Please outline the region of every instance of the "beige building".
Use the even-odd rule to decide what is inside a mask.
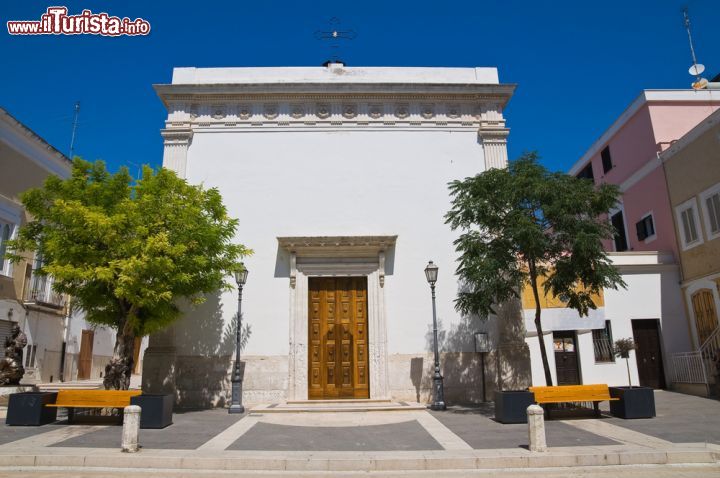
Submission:
[[[665,168],[671,205],[673,211],[681,266],[681,287],[689,320],[688,325],[695,351],[676,358],[675,373],[681,379],[692,381],[703,379],[708,384],[714,383],[715,367],[711,363],[720,348],[720,332],[718,317],[720,306],[720,111],[716,111],[676,142],[660,155]],[[702,367],[694,367],[692,363],[702,363]]]
[[[18,230],[29,218],[20,201],[20,195],[29,188],[40,187],[51,173],[64,178],[70,175],[72,161],[0,107],[0,344],[2,348],[13,324],[18,324],[29,340],[23,355],[23,364],[26,371],[22,383],[47,382],[65,380],[100,378],[106,364],[112,354],[115,334],[111,329],[91,326],[84,321],[82,312],[70,314],[68,297],[52,290],[52,278],[38,275],[34,272],[40,265],[41,258],[37,254],[27,253],[23,261],[12,263],[5,257],[8,240],[16,237]]]

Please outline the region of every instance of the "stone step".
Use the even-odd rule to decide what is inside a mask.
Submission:
[[[35,472],[52,467],[63,467],[66,474],[69,468],[87,473],[95,469],[115,469],[117,473],[130,472],[137,469],[164,471],[163,476],[173,476],[184,470],[200,471],[221,470],[226,473],[246,471],[264,475],[270,472],[286,473],[294,477],[300,472],[305,476],[337,476],[342,472],[355,471],[370,476],[374,472],[383,474],[405,471],[412,476],[418,476],[420,472],[433,470],[434,476],[443,470],[498,470],[504,472],[516,471],[512,476],[525,476],[544,468],[581,467],[585,470],[595,468],[615,467],[612,476],[622,476],[624,465],[667,465],[692,464],[696,466],[703,464],[717,466],[717,453],[703,448],[685,449],[681,447],[664,450],[630,449],[620,450],[610,447],[597,447],[586,450],[576,447],[572,451],[560,449],[543,453],[533,453],[522,450],[475,450],[463,453],[443,451],[427,452],[311,452],[220,452],[212,454],[206,451],[188,450],[146,450],[136,454],[121,453],[117,450],[100,449],[24,451],[19,453],[10,449],[0,451],[0,474],[11,467],[24,467]],[[628,467],[630,472],[638,467]],[[718,471],[713,467],[712,476]]]
[[[324,404],[334,404],[359,403],[363,404],[368,403],[384,403],[389,404],[394,402],[389,399],[323,399],[321,400],[289,400],[284,403],[291,405]]]
[[[393,411],[410,411],[425,410],[426,406],[418,403],[396,402],[388,400],[328,400],[326,401],[292,401],[276,404],[262,405],[258,405],[250,409],[250,413],[319,413],[342,412],[370,412]]]

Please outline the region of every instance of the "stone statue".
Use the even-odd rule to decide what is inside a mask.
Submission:
[[[23,365],[23,350],[27,344],[27,336],[22,332],[17,324],[12,327],[11,336],[6,338],[5,343],[5,356],[0,363],[0,385],[18,385],[23,376],[25,371]]]

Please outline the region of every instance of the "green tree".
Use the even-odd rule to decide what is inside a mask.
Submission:
[[[115,174],[109,173],[102,161],[91,163],[76,158],[73,164],[71,177],[65,180],[55,176],[47,177],[43,187],[26,191],[20,198],[33,219],[20,229],[17,239],[10,243],[11,259],[17,261],[23,251],[35,251],[43,259],[38,274],[54,276],[54,290],[71,295],[74,307],[84,311],[89,322],[113,327],[117,331],[113,357],[106,369],[105,388],[128,389],[132,367],[134,339],[165,328],[180,316],[177,300],[183,298],[197,304],[204,300],[203,294],[230,287],[225,278],[239,267],[239,258],[252,252],[233,242],[238,221],[229,217],[218,190],[190,185],[170,170],[161,169],[156,172],[146,165],[140,179],[134,182],[125,167]]]
[[[519,298],[519,292],[526,284],[531,287],[536,304],[535,319],[546,383],[553,385],[545,347],[541,322],[540,285],[544,281],[542,293],[560,298],[583,316],[596,307],[591,297],[607,288],[626,287],[620,275],[609,259],[601,242],[614,236],[615,230],[607,220],[607,212],[618,202],[619,192],[617,186],[605,184],[595,186],[591,181],[548,171],[538,163],[538,154],[531,152],[510,163],[508,169],[492,169],[476,176],[449,183],[452,205],[445,220],[454,229],[462,232],[454,244],[460,256],[457,271],[463,285],[455,301],[455,308],[463,314],[477,314],[484,318],[494,312],[493,305]]]

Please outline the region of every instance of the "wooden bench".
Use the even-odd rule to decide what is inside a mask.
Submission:
[[[608,385],[604,384],[593,384],[591,385],[548,386],[529,387],[529,390],[534,393],[535,402],[539,404],[547,404],[577,402],[592,402],[596,415],[600,417],[599,403],[603,401],[614,401],[619,399],[610,396]],[[549,418],[549,409],[546,410]]]
[[[123,408],[129,405],[131,397],[141,395],[143,391],[137,390],[59,390],[54,404],[46,404],[47,407],[68,408],[68,422],[72,422],[75,408]]]

